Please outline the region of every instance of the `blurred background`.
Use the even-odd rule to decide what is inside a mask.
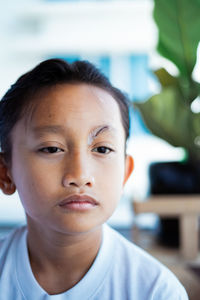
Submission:
[[[156,53],[158,34],[152,14],[153,10],[153,1],[149,0],[109,1],[92,1],[76,0],[72,1],[56,0],[20,0],[16,2],[9,0],[1,2],[1,15],[0,38],[1,42],[0,53],[0,93],[1,97],[20,75],[32,68],[41,61],[49,58],[58,57],[71,62],[77,59],[85,59],[90,61],[102,70],[110,79],[113,84],[127,93],[133,102],[145,101],[151,95],[159,91],[160,87],[158,82],[153,74],[152,70],[164,65],[173,72],[177,72],[175,67]],[[135,170],[126,187],[118,209],[110,220],[111,225],[122,227],[128,227],[133,221],[133,211],[130,203],[133,198],[143,199],[148,195],[149,187],[148,166],[153,161],[180,160],[183,156],[182,149],[172,147],[167,143],[151,134],[145,125],[138,110],[132,108],[131,115],[131,135],[128,146],[128,152],[135,158]],[[0,203],[0,223],[13,224],[24,222],[24,214],[17,193],[13,196],[4,196],[1,192]],[[150,215],[137,218],[140,225],[146,227],[155,227],[157,223],[157,217]]]

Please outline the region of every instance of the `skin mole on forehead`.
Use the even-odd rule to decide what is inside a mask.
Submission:
[[[49,113],[48,116],[49,119],[53,117],[53,114],[51,113]]]

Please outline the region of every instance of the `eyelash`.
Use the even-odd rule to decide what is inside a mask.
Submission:
[[[64,150],[58,147],[48,146],[50,147],[44,147],[40,149],[39,148],[39,152],[51,154],[55,153],[64,152]],[[53,151],[54,150],[56,151]],[[57,151],[58,150],[60,151]]]
[[[105,146],[100,146],[95,148],[91,151],[94,152],[98,152],[93,150],[97,149],[101,149],[100,148],[105,150],[108,151],[106,150],[110,151],[106,153],[107,152],[101,153],[103,152],[99,152],[97,153],[104,154],[108,154],[114,151],[110,148]]]
[[[60,148],[51,146],[47,147],[44,147],[40,149],[39,148],[39,152],[50,154],[58,153],[60,152],[64,152],[64,150]],[[105,146],[100,146],[95,148],[91,151],[93,152],[97,152],[101,154],[108,154],[114,151],[110,148]],[[102,152],[94,151],[98,149],[105,150]]]

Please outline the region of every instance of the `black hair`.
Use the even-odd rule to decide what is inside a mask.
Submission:
[[[59,84],[72,83],[85,83],[99,87],[109,92],[118,103],[121,115],[122,122],[125,132],[126,141],[129,135],[129,102],[127,96],[118,89],[114,87],[102,72],[92,64],[86,61],[76,61],[70,64],[63,60],[59,59],[50,59],[42,62],[33,69],[23,75],[13,84],[0,101],[0,146],[6,160],[9,161],[11,157],[12,146],[11,139],[11,133],[14,126],[17,122],[27,111],[36,94],[43,89]]]

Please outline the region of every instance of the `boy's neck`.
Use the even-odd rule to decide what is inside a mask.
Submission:
[[[55,233],[51,238],[47,233],[32,227],[28,223],[28,248],[30,263],[34,276],[42,288],[49,294],[59,294],[71,288],[80,281],[89,269],[97,255],[100,247],[102,236],[102,228],[100,227],[91,232],[74,236],[75,235],[65,236],[60,234],[56,235]]]

